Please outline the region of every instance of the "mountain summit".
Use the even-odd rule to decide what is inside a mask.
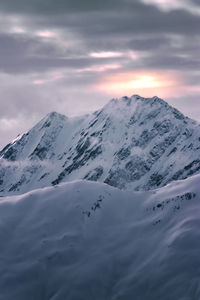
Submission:
[[[76,179],[84,179],[103,182],[122,189],[148,190],[163,186],[174,180],[185,178],[200,171],[200,124],[190,119],[158,97],[144,98],[137,95],[130,97],[123,97],[119,99],[113,99],[101,109],[90,115],[74,118],[69,118],[55,112],[50,113],[29,131],[16,139],[5,147],[0,153],[0,194],[2,195],[22,193],[37,188],[58,184],[63,181],[70,181]]]

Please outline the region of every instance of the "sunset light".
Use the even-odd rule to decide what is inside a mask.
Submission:
[[[55,33],[50,31],[39,31],[35,33],[37,34],[36,35],[40,37],[48,38],[52,38],[55,37]]]
[[[91,55],[89,56],[96,58],[108,58],[119,57],[123,56],[123,53],[121,52],[93,52],[89,54]]]
[[[200,300],[200,183],[200,0],[0,0],[0,300],[186,300]]]
[[[172,94],[176,85],[181,83],[180,75],[179,77],[176,73],[165,74],[155,71],[151,73],[147,72],[142,72],[142,73],[138,72],[138,74],[133,72],[125,73],[113,74],[101,79],[101,80],[96,88],[111,95],[112,94],[125,95],[123,94],[141,93],[144,95],[153,95],[156,93],[160,93],[166,97]]]

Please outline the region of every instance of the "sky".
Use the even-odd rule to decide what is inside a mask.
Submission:
[[[25,132],[49,112],[54,111],[70,116],[74,116],[89,113],[100,108],[112,98],[137,94],[147,97],[158,96],[177,108],[188,116],[200,121],[200,87],[199,83],[200,73],[200,7],[199,0],[70,0],[0,0],[0,147],[4,146],[19,134]]]

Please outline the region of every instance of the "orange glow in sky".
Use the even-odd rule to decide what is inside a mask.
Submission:
[[[160,95],[163,97],[169,97],[173,94],[177,87],[183,84],[181,78],[174,72],[162,72],[164,73],[153,71],[154,72],[146,71],[148,72],[142,71],[144,72],[129,72],[121,73],[110,75],[101,79],[99,83],[96,87],[96,89],[115,97],[116,96],[120,96],[134,94],[141,94],[144,96],[149,96]]]

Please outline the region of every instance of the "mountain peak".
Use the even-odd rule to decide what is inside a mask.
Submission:
[[[0,152],[0,194],[19,193],[32,189],[75,179],[84,179],[105,182],[111,185],[124,189],[148,190],[165,185],[173,180],[182,179],[200,171],[199,151],[200,147],[200,125],[190,119],[158,97],[146,98],[136,95],[129,97],[115,98],[108,102],[101,110],[86,117],[78,119],[70,118],[56,112],[52,112],[48,114],[28,132],[20,137],[15,142],[11,143]]]
[[[53,112],[48,113],[45,118],[46,119],[51,120],[56,118],[57,119],[65,119],[68,117],[55,111],[51,111]]]
[[[37,123],[35,127],[43,128],[47,128],[51,126],[57,126],[55,125],[61,122],[63,123],[64,122],[68,119],[68,117],[57,112],[53,111],[53,112],[48,113],[42,120]]]
[[[149,97],[143,97],[137,94],[135,94],[131,96],[131,99],[139,100],[143,102],[147,102],[152,104],[153,103],[158,103],[166,105],[164,106],[169,106],[167,102],[157,96]]]
[[[122,118],[120,119],[128,118],[131,114],[131,118],[134,114],[136,114],[141,117],[145,118],[147,113],[153,112],[154,110],[159,111],[160,111],[160,113],[164,115],[166,113],[179,115],[183,119],[184,117],[180,112],[171,106],[165,101],[157,96],[155,96],[148,98],[140,96],[140,95],[135,94],[129,97],[127,96],[124,96],[120,98],[114,98],[109,101],[100,111],[104,112],[106,115],[113,116],[113,118]]]
[[[120,97],[122,98],[113,98],[113,99],[109,101],[109,103],[116,104],[120,102],[126,103],[128,105],[132,104],[136,102],[138,103],[138,101],[142,103],[147,103],[151,104],[155,103],[163,104],[168,107],[169,106],[170,106],[167,102],[157,96],[149,97],[143,97],[137,94],[135,94],[129,97],[127,96]]]

